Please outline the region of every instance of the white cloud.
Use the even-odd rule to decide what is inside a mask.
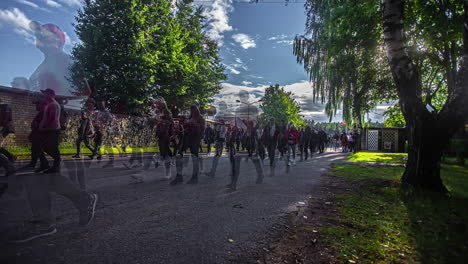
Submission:
[[[236,58],[235,61],[240,64],[242,64],[243,63],[241,59],[240,58]]]
[[[278,35],[268,38],[268,40],[283,40],[289,37],[287,36],[289,35],[283,34],[279,34],[281,35]]]
[[[246,86],[254,84],[252,82],[248,81],[242,81],[242,84]]]
[[[294,41],[292,40],[280,40],[275,43],[281,44],[292,45]]]
[[[54,2],[61,2],[61,3],[72,7],[73,6],[81,6],[81,0],[57,0]]]
[[[32,2],[24,0],[15,0],[16,2],[24,4],[30,6],[34,8],[38,8],[40,7],[36,4]]]
[[[225,65],[226,69],[230,71],[232,74],[236,74],[236,75],[240,74],[240,70],[239,72],[237,69],[230,65]]]
[[[72,44],[70,36],[64,31],[63,31],[65,35],[65,44],[63,45],[70,45]]]
[[[52,12],[51,11],[45,8],[41,7],[35,3],[31,2],[32,1],[22,0],[14,0],[17,2],[22,4],[27,5],[35,9],[44,11],[48,12]]]
[[[232,12],[233,10],[232,4],[232,0],[214,0],[211,6],[206,9],[204,13],[207,19],[208,25],[207,33],[210,38],[218,42],[219,46],[222,46],[224,37],[223,34],[224,32],[233,30],[232,26],[229,25],[229,20],[228,13]]]
[[[25,37],[28,42],[34,43],[34,35],[32,31],[29,27],[31,21],[22,11],[17,8],[12,8],[14,9],[8,10],[0,9],[0,25],[9,25],[15,33]]]
[[[240,33],[239,34],[235,34],[231,37],[235,40],[234,41],[240,44],[242,48],[247,49],[256,47],[256,44],[252,38],[246,34]]]
[[[57,1],[49,0],[45,0],[45,3],[50,6],[53,7],[58,8],[62,6],[62,5],[56,2]]]
[[[11,27],[12,31],[19,35],[23,36],[27,41],[33,44],[35,43],[35,39],[34,32],[30,29],[29,25],[31,21],[22,11],[17,8],[14,8],[10,10],[6,10],[0,9],[0,25],[7,25]],[[71,39],[68,34],[64,30],[65,38],[65,45],[72,45]]]

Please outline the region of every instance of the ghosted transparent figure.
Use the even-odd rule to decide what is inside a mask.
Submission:
[[[189,148],[192,156],[193,168],[192,175],[191,179],[186,183],[190,184],[194,184],[198,183],[199,169],[200,165],[199,156],[199,150],[201,141],[205,127],[205,120],[201,115],[199,110],[197,106],[192,105],[190,111],[190,117],[182,124],[183,130],[182,135],[182,141],[176,154],[176,169],[177,173],[175,178],[171,181],[171,185],[179,184],[183,182],[183,173],[182,175],[183,166],[184,152]]]
[[[67,108],[79,110],[82,106],[82,102],[90,95],[91,91],[84,77],[81,78],[80,91],[80,96],[76,97],[76,92],[72,87],[70,80],[70,74],[69,69],[72,63],[71,57],[62,50],[66,42],[66,35],[56,24],[41,24],[33,20],[29,25],[30,29],[34,32],[36,39],[36,46],[44,55],[44,59],[28,79],[24,77],[15,77],[11,83],[14,88],[18,88],[25,89],[37,92],[41,90],[50,89],[54,91],[57,96],[57,101],[62,104],[66,101]]]
[[[249,102],[249,93],[243,89],[239,93],[240,102],[241,104],[237,110],[235,124],[231,137],[238,132],[238,128],[243,126],[246,130],[248,157],[250,157],[256,169],[257,175],[256,183],[263,183],[263,167],[260,160],[259,153],[257,148],[259,143],[257,135],[258,117],[259,112],[257,107]],[[231,182],[227,186],[228,189],[232,191],[237,189],[237,183],[240,171],[240,167],[241,155],[240,155],[234,151],[230,151],[231,171]],[[230,139],[230,141],[234,141],[234,139]]]

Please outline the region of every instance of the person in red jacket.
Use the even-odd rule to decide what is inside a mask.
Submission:
[[[296,148],[299,140],[299,136],[300,136],[299,132],[296,128],[292,122],[290,122],[289,127],[287,131],[288,152],[288,156],[287,166],[291,166],[291,162],[294,166],[296,163],[295,159],[296,155]],[[292,153],[292,158],[291,156]]]

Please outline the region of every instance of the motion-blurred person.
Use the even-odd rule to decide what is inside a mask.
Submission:
[[[39,168],[36,172],[52,173],[56,173],[60,171],[60,167],[61,159],[59,148],[59,140],[61,128],[60,119],[61,111],[61,107],[55,99],[55,92],[51,89],[41,90],[41,91],[45,97],[45,101],[46,105],[44,109],[44,114],[38,129],[41,141],[41,148],[39,153],[39,157],[41,160],[45,160],[45,153],[49,154],[53,159],[53,166],[49,168],[48,162]]]
[[[345,131],[343,131],[340,137],[341,144],[342,148],[342,152],[347,152],[348,144],[348,138]]]
[[[325,146],[327,142],[327,135],[323,129],[320,129],[317,136],[318,136],[318,148],[319,154],[325,153],[324,152],[325,150]]]
[[[287,133],[288,145],[288,149],[287,154],[288,152],[288,157],[287,166],[294,165],[296,165],[296,151],[299,140],[299,136],[300,136],[299,132],[296,128],[294,124],[291,121],[289,124],[289,128]]]
[[[170,142],[173,131],[172,132],[173,124],[172,116],[164,99],[161,97],[155,100],[154,105],[158,115],[158,118],[156,126],[156,134],[158,141],[160,157],[161,162],[164,163],[165,169],[165,179],[171,179],[171,158],[172,154],[170,148]]]
[[[94,99],[89,98],[85,105],[85,109],[81,113],[78,129],[76,144],[76,155],[73,156],[73,158],[81,158],[81,143],[83,142],[86,147],[94,154],[95,152],[94,148],[91,146],[90,141],[95,135],[95,131],[93,122],[92,117],[93,119],[93,114],[95,103]]]
[[[95,131],[95,135],[94,140],[95,145],[93,154],[89,157],[92,159],[96,156],[99,161],[102,157],[101,153],[100,155],[100,150],[104,143],[111,143],[106,141],[103,139],[107,139],[108,135],[108,129],[111,125],[113,117],[109,110],[106,109],[104,100],[97,103],[97,109],[94,113],[92,120]],[[113,151],[111,146],[109,152],[108,150],[109,155],[109,159],[113,161]],[[106,146],[104,146],[105,150],[108,149]]]
[[[205,143],[207,146],[207,153],[209,154],[211,151],[211,146],[214,142],[214,131],[208,123],[207,126],[204,132],[204,139]]]
[[[300,144],[302,149],[300,150],[301,152],[300,161],[307,160],[308,158],[308,151],[310,146],[310,142],[312,133],[311,127],[307,125],[300,139]],[[313,155],[311,152],[311,156]]]
[[[40,156],[39,154],[41,150],[41,140],[39,130],[39,125],[43,117],[46,104],[44,100],[38,100],[35,102],[37,113],[31,123],[31,131],[28,138],[31,143],[31,159],[30,163],[25,166],[24,168],[34,169]],[[40,161],[40,167],[47,167],[47,161],[43,155]]]
[[[272,117],[269,122],[264,128],[262,137],[262,141],[265,146],[266,146],[269,160],[270,170],[270,176],[274,176],[275,172],[275,153],[278,142],[279,131],[276,126],[275,121]]]
[[[51,235],[57,233],[56,223],[56,219],[53,215],[52,210],[52,198],[50,194],[52,192],[63,196],[73,203],[74,207],[79,211],[79,226],[87,226],[94,218],[98,198],[97,194],[91,193],[81,190],[67,178],[59,174],[54,175],[46,175],[42,177],[37,177],[37,175],[29,175],[26,181],[21,183],[25,187],[29,204],[32,211],[33,221],[26,224],[26,228],[20,233],[10,238],[10,242],[15,243],[24,243],[42,237]],[[50,110],[46,108],[46,113]]]
[[[215,154],[210,172],[207,173],[207,176],[211,177],[215,176],[220,157],[222,156],[222,154],[226,140],[226,136],[227,128],[224,119],[221,118],[223,117],[218,117],[217,116],[214,130],[215,138],[215,150],[216,150]]]
[[[191,184],[198,184],[199,168],[199,150],[205,127],[205,121],[196,105],[192,105],[190,111],[190,116],[183,126],[184,130],[183,134],[184,140],[181,147],[178,151],[176,158],[176,168],[177,172],[176,176],[172,182],[171,180],[171,185],[179,184],[183,182],[183,176],[182,172],[183,168],[183,158],[184,152],[189,148],[192,156],[193,168],[192,175],[191,179],[186,183]]]
[[[246,147],[249,152],[248,158],[252,160],[257,172],[257,176],[256,183],[259,184],[263,182],[264,175],[263,174],[263,167],[260,160],[259,149],[259,144],[263,144],[258,139],[257,133],[258,123],[258,108],[249,103],[249,93],[244,90],[240,90],[239,95],[241,104],[237,111],[236,117],[237,117],[236,123],[239,125],[243,125],[247,128],[244,136]],[[231,170],[231,182],[227,185],[228,191],[233,191],[237,189],[237,183],[240,171],[240,163],[241,157],[238,153],[230,152]],[[233,134],[237,134],[237,129],[233,130]],[[235,155],[231,157],[231,153]]]

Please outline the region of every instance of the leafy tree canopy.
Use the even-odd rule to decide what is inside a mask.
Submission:
[[[296,127],[302,127],[304,124],[302,117],[299,113],[300,111],[300,107],[293,97],[293,95],[291,92],[287,92],[277,84],[277,85],[266,88],[264,97],[262,99],[260,107],[263,112],[260,119],[267,123],[271,118],[275,119],[276,124],[285,125],[289,122],[293,122]]]
[[[190,104],[198,103],[201,107],[210,102],[210,98],[220,90],[220,81],[226,78],[223,72],[224,68],[218,55],[217,44],[208,38],[203,29],[205,22],[201,9],[192,7],[189,0],[179,3],[174,8],[170,1],[160,0],[139,1],[135,0],[98,0],[86,2],[76,17],[75,31],[82,42],[74,46],[72,52],[75,62],[71,69],[73,82],[78,83],[83,76],[87,78],[97,100],[105,100],[114,112],[123,113],[144,113],[153,97],[163,96],[175,112],[186,109]]]

